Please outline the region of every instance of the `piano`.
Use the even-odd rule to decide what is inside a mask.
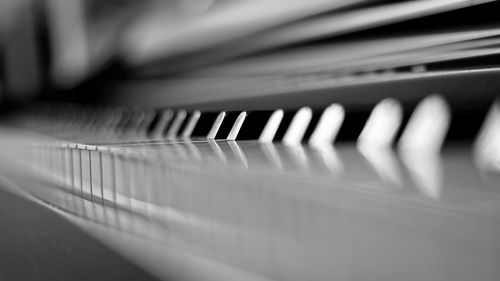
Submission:
[[[0,35],[2,60],[2,112],[0,120],[0,280],[499,280],[500,274],[500,90],[500,24],[497,19],[498,1],[447,0],[379,1],[371,0],[289,1],[162,0],[136,1],[25,0],[16,5],[6,1],[2,9],[12,16]]]

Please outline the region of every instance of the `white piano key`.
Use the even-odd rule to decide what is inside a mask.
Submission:
[[[99,166],[98,164],[99,170],[99,178],[100,194],[100,198],[104,200],[104,183],[103,164],[103,152],[98,149],[97,151],[98,155],[98,160]]]
[[[62,185],[64,184],[65,169],[64,162],[64,153],[63,144],[59,143],[58,143],[56,147],[57,171],[58,169],[57,179],[58,183]]]
[[[57,182],[62,185],[64,185],[65,174],[64,157],[64,148],[62,143],[58,143],[56,146],[56,150],[57,168]]]
[[[77,147],[79,151],[81,175],[81,186],[83,194],[83,195],[91,197],[92,193],[92,183],[91,179],[92,175],[91,167],[90,150],[88,150],[86,145],[80,144],[78,144]]]
[[[183,130],[180,135],[180,138],[185,139],[186,139],[190,138],[193,131],[201,115],[201,112],[199,111],[194,111],[191,115],[191,116],[187,124]]]
[[[69,174],[71,183],[70,188],[73,193],[75,193],[77,184],[76,183],[76,168],[75,163],[76,165],[75,152],[75,145],[70,143],[69,145],[68,143],[69,163]]]
[[[54,142],[54,144],[49,145],[49,150],[51,161],[51,176],[54,181],[57,181],[58,167],[57,147],[57,146]]]
[[[208,134],[206,138],[209,139],[215,139],[215,138],[224,119],[226,115],[227,114],[223,111],[224,112],[220,112],[217,117]]]
[[[116,174],[115,161],[115,157],[108,147],[103,147],[99,146],[98,149],[101,154],[101,165],[102,185],[103,199],[113,202],[116,202]]]
[[[403,110],[401,104],[395,99],[388,98],[383,100],[375,106],[370,115],[358,139],[358,143],[380,146],[390,146],[393,142],[401,125],[403,116]]]
[[[166,139],[171,140],[176,138],[180,129],[181,126],[185,119],[187,114],[185,110],[179,110],[176,114],[174,119],[166,134]]]
[[[130,184],[130,194],[129,192],[131,206],[132,210],[142,211],[143,210],[142,206],[145,205],[140,203],[142,203],[147,191],[147,186],[145,186],[144,171],[144,162],[142,158],[138,154],[134,153],[135,154],[130,154],[127,160],[129,166]]]
[[[344,119],[345,115],[345,110],[341,105],[337,104],[333,104],[326,108],[321,116],[319,121],[314,131],[309,140],[309,144],[313,146],[331,145],[334,141],[336,137]]]
[[[282,142],[286,145],[293,145],[300,144],[309,124],[312,118],[312,112],[311,108],[307,107],[303,107],[296,113],[291,122],[283,138]]]
[[[259,142],[263,143],[267,143],[272,142],[281,122],[283,118],[284,114],[283,110],[280,109],[273,112],[265,126],[260,136],[259,137]]]
[[[53,175],[52,160],[52,156],[50,146],[50,144],[45,144],[43,148],[45,156],[46,167],[45,170],[45,176],[50,179]]]
[[[83,164],[82,155],[82,151],[80,148],[81,145],[77,144],[74,150],[76,152],[75,156],[75,164],[76,162],[75,168],[77,168],[76,173],[78,177],[77,178],[77,192],[81,195],[85,194],[84,193],[83,184],[84,180],[84,176],[83,171],[84,171]]]
[[[247,115],[247,113],[245,112],[241,112],[238,116],[229,133],[226,139],[228,140],[232,140],[232,141],[236,140],[236,138],[240,130]]]
[[[90,172],[91,176],[90,180],[92,193],[92,198],[97,199],[103,199],[102,180],[102,154],[99,150],[97,146],[92,146],[88,145],[87,148],[89,150],[90,158]]]
[[[70,173],[72,173],[72,170],[69,163],[71,159],[69,155],[70,155],[71,149],[70,151],[68,143],[64,143],[62,144],[63,154],[62,163],[64,167],[63,168],[64,172],[63,173],[63,185],[66,189],[71,190],[71,177]]]
[[[49,143],[50,144],[47,144],[46,148],[48,156],[49,165],[48,172],[48,177],[52,179],[56,178],[55,177],[54,175],[55,171],[55,164],[54,149],[53,145]]]
[[[116,203],[124,207],[130,207],[130,195],[132,182],[133,178],[131,168],[131,164],[129,160],[129,151],[121,149],[120,150],[116,149],[118,150],[113,151],[115,162],[115,188]]]
[[[95,172],[92,170],[95,169],[95,168],[92,162],[92,151],[96,150],[95,149],[95,146],[86,145],[86,150],[88,157],[88,163],[89,177],[88,181],[90,189],[90,193],[91,199],[94,195],[94,194],[96,191],[97,190],[93,182],[94,180]]]
[[[398,144],[400,149],[418,149],[430,153],[437,153],[440,151],[449,127],[451,119],[451,112],[445,100],[440,95],[433,95],[426,98],[418,104],[409,121]]]

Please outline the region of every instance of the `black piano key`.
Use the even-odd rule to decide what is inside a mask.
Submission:
[[[150,128],[157,115],[156,111],[155,111],[151,109],[145,109],[144,111],[143,109],[144,116],[142,120],[137,129],[138,130],[137,134],[141,137],[147,137],[149,132],[149,128]]]
[[[345,110],[341,105],[337,104],[332,104],[324,109],[321,113],[316,123],[311,125],[312,133],[310,136],[306,136],[307,142],[311,145],[316,147],[333,144],[338,134],[338,132],[344,120]],[[313,116],[314,119],[314,113]]]
[[[226,115],[216,135],[215,139],[227,139],[227,137],[233,126],[238,116],[241,112],[235,111],[231,112],[226,112]]]
[[[180,132],[180,128],[185,121],[187,116],[187,115],[186,111],[182,110],[178,110],[176,113],[174,118],[166,132],[165,137],[168,139],[175,139],[179,133]]]
[[[368,119],[370,114],[370,110],[356,109],[350,108],[346,108],[344,121],[340,129],[335,142],[355,142],[361,133]]]
[[[490,104],[480,104],[478,105],[473,105],[468,107],[460,106],[461,107],[456,106],[451,108],[452,116],[450,125],[449,130],[446,136],[445,143],[462,142],[472,142],[476,138],[489,110]]]
[[[157,116],[153,122],[153,123],[150,128],[149,135],[150,138],[157,139],[163,138],[168,129],[168,128],[172,121],[175,116],[175,112],[171,110],[167,109],[161,109],[163,110],[158,110],[156,116]]]
[[[128,124],[131,118],[132,118],[132,114],[127,110],[122,110],[121,115],[120,121],[118,123],[116,127],[116,132],[119,134],[121,134],[125,132]]]
[[[244,122],[237,137],[237,140],[257,140],[260,136],[269,119],[274,111],[254,111],[248,113]]]
[[[288,111],[284,111],[283,119],[282,120],[275,135],[274,140],[275,141],[281,141],[286,133],[291,123],[293,118],[297,111],[287,110]]]
[[[393,145],[397,144],[403,133],[405,129],[416,106],[417,105],[411,104],[413,105],[404,105],[403,108],[403,116],[402,121],[397,133],[396,134]]]
[[[147,128],[147,133],[148,137],[152,137],[152,133],[153,134],[155,129],[158,125],[162,116],[162,111],[160,110],[155,110],[154,112],[154,116],[151,121],[148,127]]]
[[[134,109],[130,111],[130,117],[125,125],[125,132],[128,134],[132,135],[136,135],[139,130],[142,123],[145,120],[146,116],[146,112],[140,109]]]
[[[186,133],[186,129],[190,130],[191,129],[186,127],[194,125],[192,124],[193,122],[195,127],[198,121],[199,121],[200,113],[199,111],[194,111],[188,113],[184,121],[181,125],[178,132],[177,137],[180,138],[187,138],[191,137],[193,131],[187,132]]]
[[[161,129],[160,134],[160,135],[156,137],[163,138],[164,138],[174,122],[175,119],[177,115],[177,111],[172,111],[172,113],[171,117],[165,125],[163,129]]]
[[[207,136],[211,129],[219,113],[220,112],[202,112],[200,117],[191,135],[192,138],[204,138]]]
[[[323,114],[323,110],[314,110],[313,113],[312,118],[302,140],[302,142],[305,142],[309,140],[315,129],[320,119],[322,114]]]

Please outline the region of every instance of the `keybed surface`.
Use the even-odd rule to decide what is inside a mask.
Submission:
[[[26,130],[4,128],[2,154],[16,167],[30,166],[30,178],[44,180],[45,184],[29,187],[27,191],[85,227],[105,229],[104,241],[120,248],[133,247],[149,251],[159,245],[157,251],[171,245],[178,250],[228,265],[249,280],[329,280],[333,279],[378,280],[397,280],[401,276],[412,276],[416,279],[448,280],[452,274],[456,280],[493,280],[500,275],[498,263],[500,224],[500,126],[500,105],[496,101],[472,118],[483,120],[478,128],[471,128],[466,135],[455,134],[454,110],[440,95],[431,95],[419,102],[410,112],[395,99],[383,99],[368,113],[356,114],[337,103],[323,109],[305,107],[294,110],[204,112],[166,109],[158,110],[40,106],[29,115],[25,113],[12,117],[10,121]],[[128,252],[129,258],[163,277],[161,261],[145,261]],[[137,245],[114,241],[130,236],[141,238]],[[462,126],[477,126],[476,121]],[[415,267],[415,259],[422,263]]]

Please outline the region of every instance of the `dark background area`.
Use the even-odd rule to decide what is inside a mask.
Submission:
[[[11,193],[7,192],[0,186],[0,281],[21,280],[126,280],[157,280],[150,275],[112,251],[57,214],[42,206],[21,198]]]

